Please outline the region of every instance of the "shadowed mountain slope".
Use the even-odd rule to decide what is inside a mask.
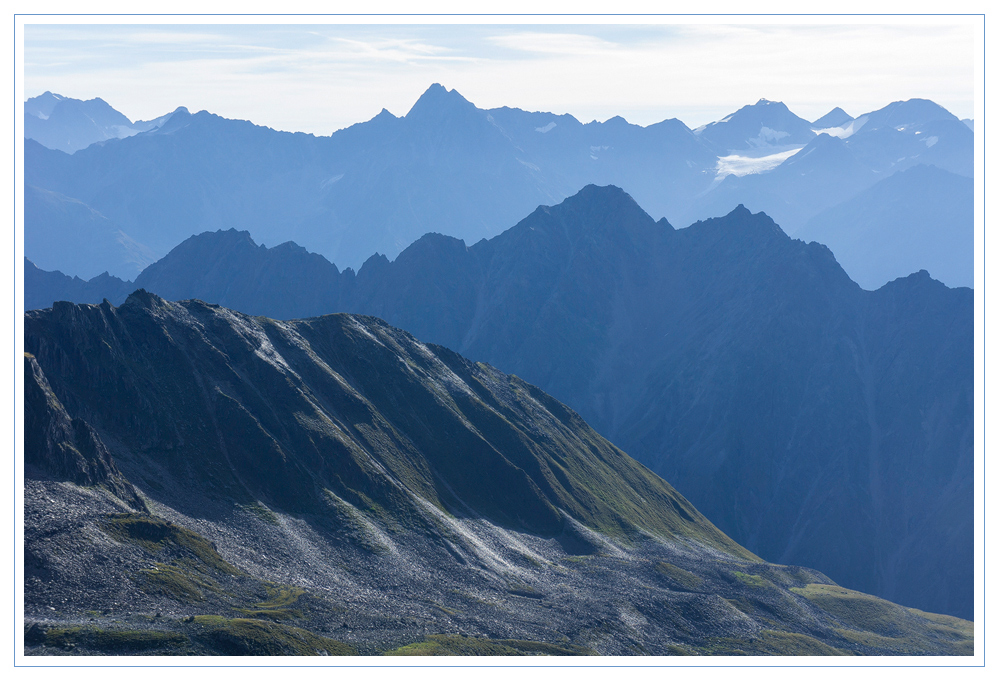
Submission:
[[[196,301],[170,303],[139,289],[119,307],[61,304],[25,317],[27,400],[32,407],[26,457],[40,468],[25,481],[26,643],[27,653],[326,654],[394,652],[584,654],[754,653],[787,654],[971,654],[971,623],[921,612],[838,587],[816,571],[764,563],[718,531],[670,486],[596,434],[572,411],[525,382],[364,316],[334,315],[293,322],[256,318]],[[103,464],[86,481],[34,443],[85,443],[83,461]],[[121,499],[133,489],[142,497],[137,504]],[[93,486],[117,476],[122,487]]]
[[[464,293],[465,326],[455,324],[459,304],[441,306],[439,316],[427,313],[423,290],[448,291],[444,285],[393,289],[393,296],[356,305],[420,335],[525,377],[574,407],[599,430],[676,485],[730,535],[764,557],[815,566],[845,584],[926,609],[972,615],[972,291],[946,288],[923,272],[866,293],[851,281],[824,246],[789,239],[768,217],[742,210],[677,231],[648,217],[622,191],[590,187],[557,207],[540,209],[499,238],[470,247],[467,266],[453,280]],[[434,281],[450,270],[439,249],[418,269],[400,255],[403,280]],[[363,292],[365,268],[357,276]]]
[[[767,216],[743,210],[679,230],[649,217],[621,189],[589,187],[556,207],[541,207],[501,236],[470,246],[441,234],[422,237],[393,261],[373,256],[357,274],[342,272],[335,309],[376,315],[419,336],[526,378],[574,408],[599,431],[673,483],[729,535],[765,558],[815,566],[843,584],[925,609],[969,616],[972,608],[972,291],[947,288],[922,272],[867,292],[850,280],[825,246],[789,239]],[[157,265],[163,288],[183,285],[183,295],[218,303],[223,295],[283,280],[276,273],[258,281],[256,261],[271,252],[248,245],[252,259],[195,276],[186,259],[169,257]],[[338,291],[317,287],[277,289],[288,301],[332,299]],[[278,314],[273,305],[244,299],[246,312]],[[247,239],[235,233],[199,236],[202,244]]]

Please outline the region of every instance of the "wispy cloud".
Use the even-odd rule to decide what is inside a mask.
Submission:
[[[593,35],[574,33],[561,33],[538,31],[520,31],[518,32],[489,36],[488,41],[493,44],[508,49],[539,55],[555,55],[571,57],[600,55],[621,49],[620,45]]]
[[[617,114],[642,125],[677,116],[693,127],[714,120],[762,97],[783,101],[802,117],[815,118],[837,105],[855,115],[878,108],[893,100],[920,97],[932,98],[961,116],[971,116],[973,45],[971,23],[942,22],[807,24],[547,25],[196,25],[28,25],[25,31],[25,89],[28,96],[48,90],[83,99],[100,96],[132,118],[153,118],[182,104],[279,128],[325,133],[375,115],[383,106],[403,115],[432,81],[454,88],[482,108],[506,105],[603,120]]]

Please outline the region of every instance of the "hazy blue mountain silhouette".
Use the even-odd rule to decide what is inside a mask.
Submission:
[[[590,186],[557,206],[540,208],[498,237],[471,245],[439,234],[426,234],[393,260],[373,255],[356,274],[316,261],[329,284],[297,289],[309,255],[295,248],[261,250],[244,233],[203,233],[157,264],[157,287],[214,303],[260,286],[282,292],[290,311],[302,301],[340,297],[334,309],[376,315],[418,336],[525,378],[573,407],[596,428],[674,484],[729,535],[766,559],[814,566],[846,585],[927,610],[970,616],[972,607],[972,291],[948,288],[921,272],[866,292],[851,280],[825,246],[790,239],[767,216],[740,209],[677,231],[665,221],[654,222],[623,190]],[[278,299],[242,298],[247,312],[273,314]],[[259,266],[271,253],[282,268]]]
[[[126,137],[153,128],[162,122],[163,118],[150,121],[132,121],[99,98],[84,101],[48,92],[26,100],[24,106],[25,137],[34,140],[51,149],[59,150],[71,154],[94,143]]]
[[[354,272],[345,273],[346,284],[341,285],[342,277],[337,268],[324,258],[289,241],[269,249],[252,241],[248,232],[232,230],[216,233],[206,233],[190,238],[171,251],[167,257],[148,267],[136,278],[134,287],[157,292],[171,301],[198,298],[251,314],[289,319],[311,317],[338,311],[342,298],[341,287],[350,287]]]
[[[56,270],[73,273],[86,280],[104,271],[132,280],[148,265],[157,259],[151,249],[133,239],[104,216],[81,202],[50,191],[26,184],[24,207],[25,222],[33,226],[24,232],[24,252],[34,257],[37,266],[45,270]]]
[[[357,268],[376,251],[392,259],[421,235],[434,231],[472,242],[495,236],[540,204],[554,204],[588,184],[614,184],[628,190],[650,213],[683,225],[708,215],[723,215],[741,203],[756,211],[764,210],[792,235],[811,218],[897,171],[918,163],[933,164],[951,172],[972,175],[972,132],[933,102],[902,102],[870,114],[858,133],[840,142],[842,150],[812,147],[821,144],[809,124],[778,102],[761,101],[694,132],[675,119],[641,128],[617,116],[604,122],[581,123],[571,116],[504,108],[481,110],[455,92],[435,83],[401,118],[386,112],[326,137],[288,133],[180,108],[146,132],[65,155],[29,141],[25,146],[25,177],[28,184],[74,199],[105,217],[159,257],[193,234],[232,228],[249,231],[257,243],[274,244],[292,241],[342,266]],[[800,153],[770,171],[743,176],[718,177],[719,157],[733,151],[757,156],[806,144]],[[818,173],[792,167],[811,154]],[[29,251],[26,256],[43,263],[45,254]],[[113,274],[131,278],[134,273],[110,269]],[[109,269],[92,263],[89,273]],[[30,220],[25,229],[34,230],[39,221]]]
[[[886,282],[922,269],[928,270],[931,276],[949,286],[973,287],[974,271],[974,193],[973,180],[932,166],[919,165],[892,175],[841,204],[830,208],[811,219],[795,236],[807,241],[817,241],[830,247],[847,273],[865,289],[876,289]]]
[[[843,126],[855,120],[840,107],[835,107],[828,113],[812,122],[813,129],[820,129]]]
[[[117,305],[123,302],[135,288],[131,281],[124,281],[105,272],[88,280],[68,276],[59,271],[48,271],[40,269],[30,259],[24,258],[24,310],[51,308],[56,301],[72,301],[78,303],[101,303],[105,298]]]
[[[714,189],[698,197],[677,214],[682,224],[707,215],[721,215],[740,202],[754,211],[765,211],[789,234],[794,235],[814,216],[853,197],[874,184],[898,172],[919,164],[934,165],[951,173],[971,177],[973,173],[973,133],[955,117],[934,103],[920,100],[912,100],[891,105],[857,118],[853,123],[857,132],[843,139],[823,134],[817,136],[796,154],[769,172],[740,176],[729,175]],[[892,257],[888,252],[878,256]]]

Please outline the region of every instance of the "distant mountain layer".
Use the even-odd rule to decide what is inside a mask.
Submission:
[[[541,204],[555,204],[589,184],[622,186],[655,216],[664,216],[680,226],[711,215],[724,215],[741,203],[755,211],[766,211],[791,235],[822,211],[850,199],[882,179],[916,164],[930,164],[964,176],[972,176],[972,132],[947,111],[927,100],[897,102],[859,117],[835,138],[817,137],[810,124],[779,102],[762,100],[694,132],[675,118],[642,128],[619,117],[583,124],[571,116],[506,108],[481,110],[452,90],[433,84],[402,118],[384,111],[372,119],[323,137],[283,132],[181,108],[145,132],[100,144],[66,155],[30,141],[25,145],[25,177],[28,184],[79,201],[159,257],[193,234],[235,227],[249,231],[257,243],[271,245],[292,241],[344,267],[358,268],[373,252],[394,257],[423,234],[436,231],[472,243],[495,236]],[[112,275],[132,279],[134,271],[92,263],[82,254],[78,267],[57,266],[66,274],[83,276],[108,269]],[[27,219],[26,232],[44,229],[42,216]],[[44,247],[25,252],[37,264],[45,261]]]
[[[41,95],[26,100],[24,106],[25,137],[36,141],[49,148],[71,154],[94,143],[114,139],[124,138],[153,128],[162,123],[163,118],[150,121],[132,121],[99,98],[84,101],[46,92]]]
[[[792,113],[783,103],[761,99],[754,105],[747,105],[718,122],[710,123],[694,132],[717,149],[728,152],[735,152],[763,147],[786,145],[805,145],[815,137],[811,124]]]
[[[820,242],[831,248],[848,274],[865,289],[877,289],[885,282],[906,273],[926,268],[932,277],[950,286],[972,287],[974,282],[974,188],[972,179],[947,172],[933,166],[920,165],[890,176],[843,203],[825,210],[810,220],[795,236],[801,239]]]
[[[844,126],[854,120],[852,117],[839,107],[836,107],[817,120],[813,121],[812,125],[813,129],[822,129],[834,127]]]
[[[24,213],[26,222],[33,227],[25,231],[25,253],[35,255],[35,263],[42,269],[64,271],[88,280],[103,272],[113,271],[122,277],[133,279],[148,265],[157,260],[153,252],[143,244],[138,243],[105,217],[81,202],[56,193],[28,185],[25,189]]]
[[[837,586],[813,570],[764,563],[718,531],[674,489],[592,431],[574,412],[525,381],[424,342],[371,317],[336,315],[285,323],[198,302],[170,303],[139,289],[119,307],[63,304],[25,315],[26,478],[25,483],[25,653],[289,655],[398,654],[574,655],[759,654],[972,654],[972,623],[903,607]]]
[[[949,289],[922,272],[867,292],[852,282],[825,247],[790,239],[766,216],[743,210],[679,230],[651,218],[618,188],[589,187],[556,207],[541,207],[501,236],[469,246],[454,238],[428,234],[391,261],[373,256],[355,276],[289,245],[265,250],[237,231],[202,234],[152,267],[137,282],[169,298],[194,298],[236,306],[248,313],[294,318],[341,310],[378,316],[423,338],[521,376],[573,407],[597,429],[675,485],[728,535],[766,559],[815,567],[845,585],[926,610],[968,616],[972,614],[973,295],[970,289]]]
[[[131,281],[124,281],[105,273],[89,280],[83,280],[78,277],[70,277],[58,271],[43,271],[29,260],[24,259],[24,289],[25,293],[24,304],[25,310],[31,310],[51,307],[55,301],[71,301],[81,303],[100,303],[106,298],[119,305],[135,288]]]

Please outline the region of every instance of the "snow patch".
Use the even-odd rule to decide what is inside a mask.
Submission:
[[[931,136],[921,140],[925,143],[928,148],[933,146],[937,143],[939,138],[936,136]]]
[[[344,173],[331,177],[325,180],[321,183],[320,188],[322,189],[335,183],[344,177]]]
[[[752,157],[735,154],[723,157],[719,157],[716,166],[717,177],[721,178],[727,175],[743,176],[765,172],[777,167],[787,159],[800,151],[802,147],[792,149],[760,157]]]
[[[532,170],[538,172],[540,171],[540,168],[536,165],[518,158],[518,162]]]
[[[539,127],[535,128],[535,131],[541,133],[546,133],[555,128],[557,124],[555,122],[551,122],[543,127]]]
[[[746,141],[753,147],[761,147],[768,146],[790,135],[789,132],[773,130],[766,126],[762,126],[761,130],[756,137]]]
[[[812,129],[816,134],[824,134],[843,139],[849,137],[860,130],[864,126],[868,119],[867,115],[858,118],[852,121],[847,126],[818,129]]]

